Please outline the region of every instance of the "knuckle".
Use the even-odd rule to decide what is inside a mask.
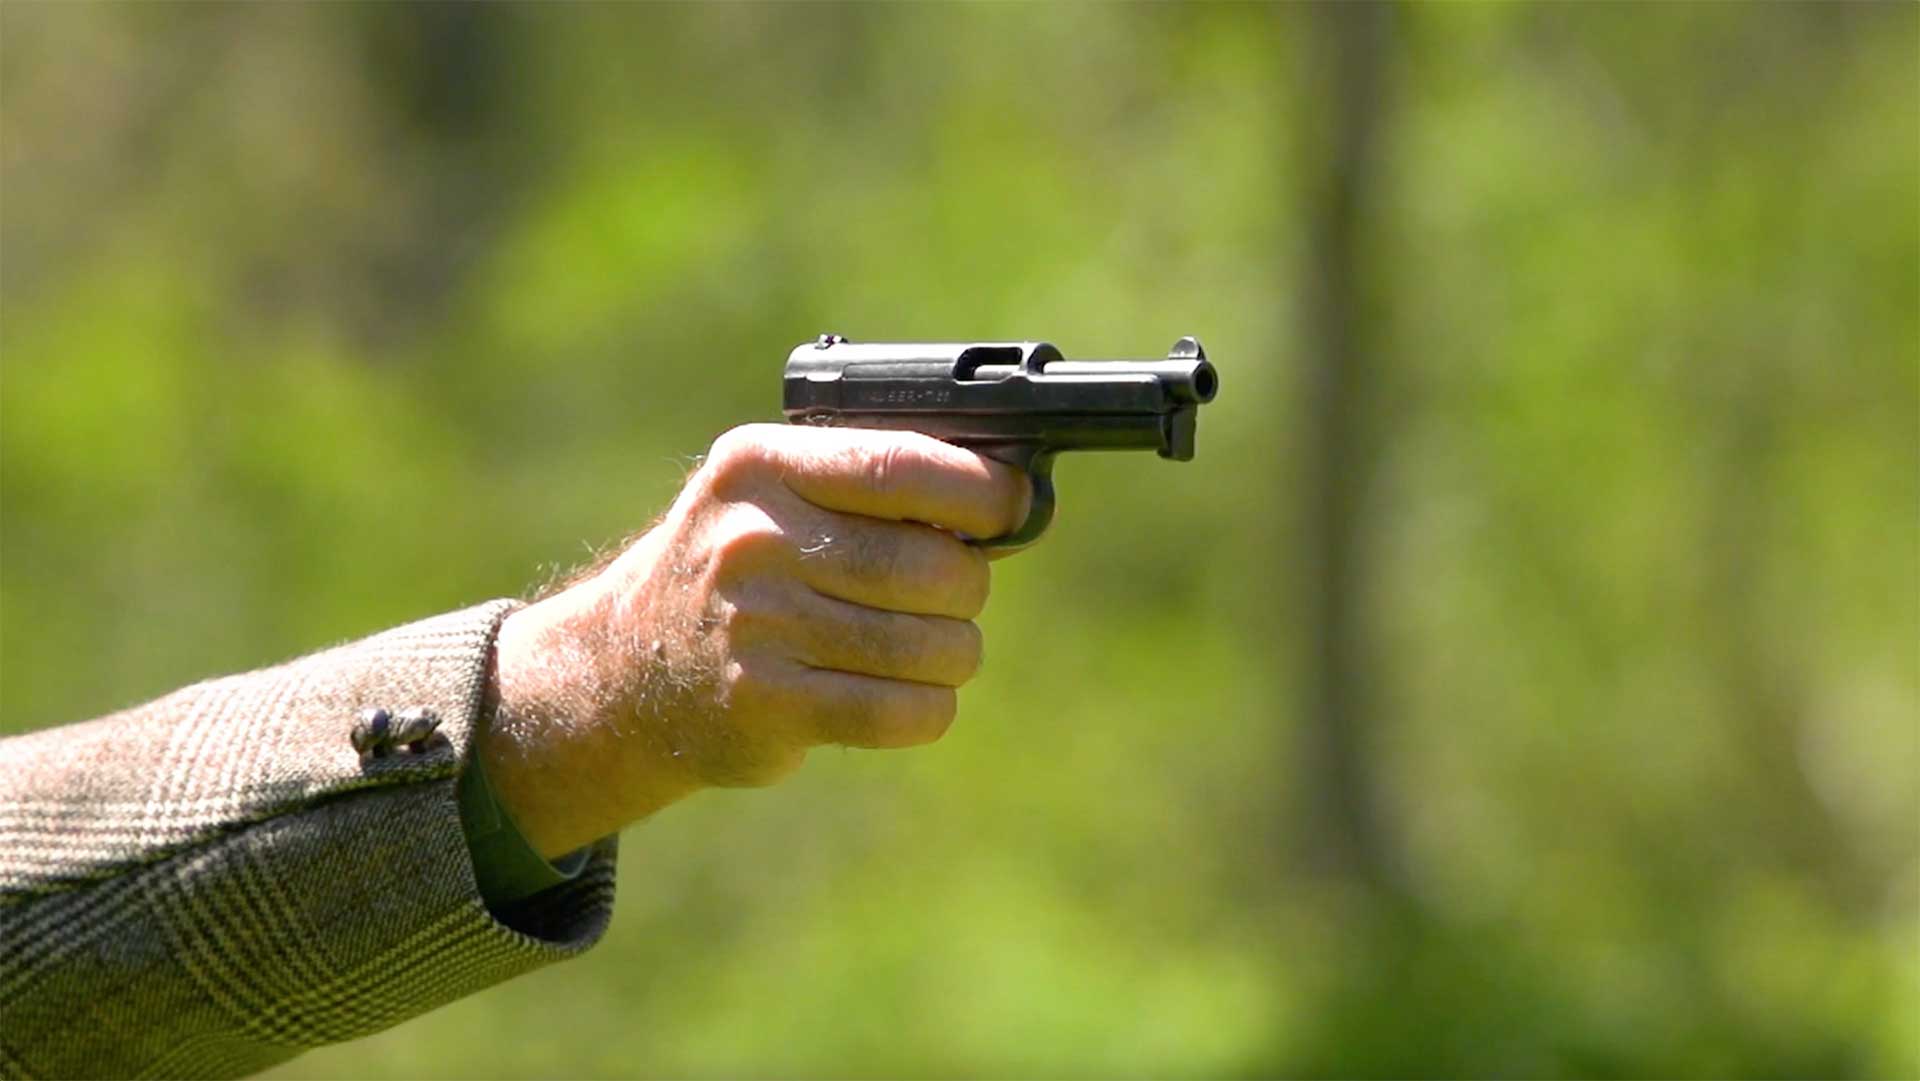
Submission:
[[[963,683],[973,678],[982,666],[984,658],[984,636],[978,625],[970,621],[959,622],[956,632],[957,640],[953,650],[955,673],[959,682]]]
[[[737,655],[730,670],[728,698],[736,726],[751,727],[759,725],[763,719],[784,716],[793,712],[796,706],[790,683],[781,667],[763,654],[750,650]]]
[[[904,482],[909,466],[909,453],[905,441],[889,441],[870,451],[865,457],[864,468],[866,482],[875,493],[884,495],[894,493]]]
[[[804,757],[804,749],[777,737],[765,722],[783,708],[787,698],[783,684],[769,666],[743,660],[732,665],[727,678],[730,707],[726,719],[711,732],[701,753],[701,775],[708,783],[723,787],[762,787],[779,781],[799,766]]]
[[[847,574],[857,580],[874,584],[884,583],[894,578],[900,571],[905,549],[899,538],[882,529],[872,528],[856,528],[849,533],[838,548]]]
[[[760,591],[740,591],[731,601],[725,612],[725,624],[730,643],[745,645],[777,640],[784,635],[787,622],[778,603]],[[743,670],[734,681],[737,690],[746,691],[752,681],[757,682],[759,678],[757,672],[751,675]]]
[[[903,656],[907,651],[897,634],[886,625],[887,621],[876,617],[856,620],[846,630],[850,649],[876,672],[892,674],[901,671]]]
[[[769,464],[771,457],[769,424],[750,424],[735,427],[721,434],[710,447],[704,467],[714,487],[723,489],[730,488],[759,475]]]
[[[884,690],[877,688],[842,702],[831,726],[837,734],[837,741],[848,745],[874,747],[903,747],[935,741],[951,727],[957,708],[957,699],[953,688],[897,684]]]
[[[740,504],[729,509],[714,526],[710,546],[723,576],[743,568],[759,567],[788,549],[788,539],[780,524],[764,510],[751,504]]]
[[[881,714],[882,703],[876,694],[863,691],[824,705],[822,730],[833,733],[833,739],[841,744],[853,746],[875,746],[880,744],[879,736],[885,728]]]
[[[739,706],[750,709],[761,708],[771,703],[772,697],[781,684],[773,667],[756,654],[749,653],[735,657],[728,669],[727,678],[731,693],[730,700]]]
[[[922,696],[902,687],[899,692],[876,696],[869,720],[874,732],[874,743],[881,745],[899,744],[910,739],[911,735],[924,727]]]
[[[914,745],[934,739],[944,728],[941,711],[945,688],[915,685],[897,694],[889,695],[877,719],[883,742],[893,745]]]
[[[967,620],[977,618],[984,610],[990,594],[991,578],[990,561],[980,549],[956,543],[962,553],[960,568],[954,572],[951,579],[953,586],[953,603],[956,615]]]

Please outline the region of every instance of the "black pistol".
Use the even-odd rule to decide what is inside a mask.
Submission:
[[[1181,337],[1164,360],[1069,361],[1050,343],[856,343],[830,333],[791,351],[784,373],[784,414],[791,423],[919,431],[1024,469],[1032,479],[1033,499],[1028,519],[1011,534],[973,541],[982,547],[1015,548],[1031,544],[1046,530],[1054,511],[1053,460],[1060,451],[1089,449],[1154,450],[1162,457],[1185,462],[1193,457],[1197,408],[1215,397],[1219,381],[1197,338]]]

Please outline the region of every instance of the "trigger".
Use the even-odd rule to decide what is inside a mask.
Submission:
[[[974,545],[983,549],[1008,550],[1023,548],[1036,542],[1048,528],[1055,510],[1055,495],[1051,472],[1054,454],[1044,450],[1034,454],[1025,465],[1031,484],[1031,498],[1026,519],[1012,532],[998,537],[972,540]]]

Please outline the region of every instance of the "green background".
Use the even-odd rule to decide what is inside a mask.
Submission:
[[[1920,1073],[1920,318],[1920,9],[1911,5],[963,6],[7,5],[0,9],[0,675],[6,731],[61,723],[487,597],[522,594],[650,520],[717,432],[776,415],[785,352],[824,329],[872,340],[1051,339],[1072,356],[1158,356],[1180,333],[1200,334],[1223,375],[1192,464],[1113,454],[1061,462],[1061,514],[1045,545],[996,567],[986,665],[943,744],[906,754],[823,751],[779,788],[704,795],[626,832],[616,924],[597,951],[359,1043],[307,1055],[275,1076],[1886,1075]]]

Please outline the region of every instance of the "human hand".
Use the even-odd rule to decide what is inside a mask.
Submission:
[[[607,834],[705,786],[770,785],[795,770],[812,746],[906,747],[938,739],[954,719],[956,691],[980,666],[982,636],[973,621],[987,600],[987,556],[954,535],[999,536],[1022,523],[1031,494],[1023,474],[1009,466],[917,433],[751,424],[723,434],[662,520],[601,570],[506,618],[498,634],[494,688],[499,708],[478,753],[500,798],[531,842],[551,858]]]

